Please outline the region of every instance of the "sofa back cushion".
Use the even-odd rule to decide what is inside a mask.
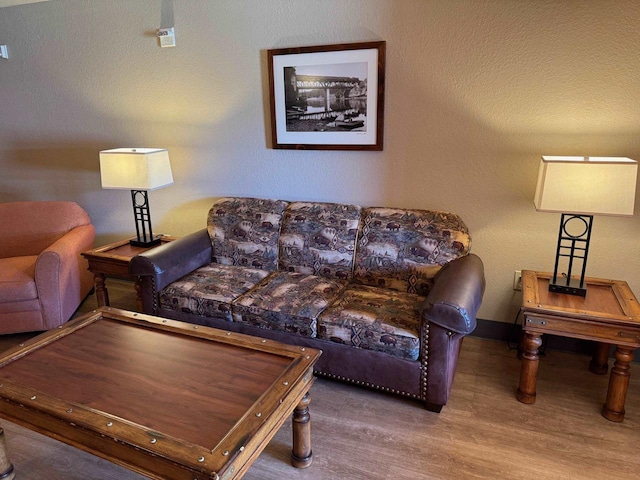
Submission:
[[[361,284],[389,288],[395,290],[427,296],[433,282],[433,278],[443,265],[456,258],[466,255],[470,248],[470,236],[467,228],[459,216],[451,213],[426,210],[412,210],[385,208],[363,208],[355,260],[354,281]]]
[[[285,211],[280,237],[279,252],[279,270],[342,279],[352,278],[355,248],[361,208],[355,205],[328,203],[292,202]]]
[[[212,262],[227,265],[245,266],[271,271],[277,270],[278,260],[278,239],[284,210],[288,203],[284,201],[252,198],[221,198],[214,203],[208,214],[207,228],[212,244]]]
[[[0,258],[6,258],[20,256],[38,255],[75,227],[91,224],[90,219],[86,211],[75,202],[65,201],[26,201],[16,202],[0,203]]]

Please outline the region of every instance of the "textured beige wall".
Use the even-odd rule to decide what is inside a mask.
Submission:
[[[127,192],[100,190],[98,150],[126,146],[168,147],[176,184],[150,193],[155,230],[181,236],[203,226],[213,197],[237,195],[441,209],[460,213],[472,230],[474,251],[484,259],[488,284],[481,318],[511,322],[520,298],[511,288],[515,269],[551,269],[559,215],[535,212],[532,203],[539,158],[542,154],[624,155],[640,160],[640,2],[633,0],[551,1],[511,0],[295,0],[56,0],[0,9],[0,44],[8,44],[11,58],[0,63],[0,201],[59,198],[76,200],[90,212],[101,242],[132,234],[133,222]],[[278,151],[267,148],[268,128],[266,50],[274,47],[387,40],[385,147],[383,152],[320,152]],[[632,218],[596,218],[588,273],[597,276],[626,279],[640,296],[638,214]],[[175,20],[177,48],[158,48],[155,30]]]

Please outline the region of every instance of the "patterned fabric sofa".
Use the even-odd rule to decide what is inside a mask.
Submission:
[[[483,264],[477,256],[469,253],[470,239],[467,227],[457,215],[438,211],[383,208],[364,208],[354,205],[224,197],[215,202],[208,215],[207,228],[139,255],[130,262],[130,273],[139,280],[145,313],[228,330],[324,350],[315,370],[317,374],[422,400],[430,410],[440,411],[450,393],[463,337],[474,330],[484,290]]]

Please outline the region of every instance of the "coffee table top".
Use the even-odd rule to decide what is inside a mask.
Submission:
[[[105,307],[8,351],[0,357],[0,409],[0,415],[155,478],[153,471],[146,471],[151,459],[162,458],[186,471],[184,478],[215,478],[241,456],[240,463],[256,456],[255,446],[263,448],[313,383],[312,367],[321,352],[244,335]],[[109,445],[115,441],[122,448],[115,453]],[[183,478],[177,474],[166,478]]]
[[[597,320],[602,322],[630,326],[640,327],[640,307],[637,300],[626,282],[618,280],[612,280],[586,277],[587,291],[586,297],[552,292],[548,290],[551,273],[522,270],[523,302],[522,307],[525,312],[533,312],[589,320]]]

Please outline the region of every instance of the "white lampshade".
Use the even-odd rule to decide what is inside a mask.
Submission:
[[[144,148],[119,148],[100,151],[100,165],[102,188],[107,189],[152,190],[173,184],[173,180],[168,151],[164,149]]]
[[[570,213],[588,215],[598,214],[602,215],[633,216],[634,210],[638,162],[625,157],[584,157],[562,156],[543,156],[540,165],[534,203],[537,211]]]

